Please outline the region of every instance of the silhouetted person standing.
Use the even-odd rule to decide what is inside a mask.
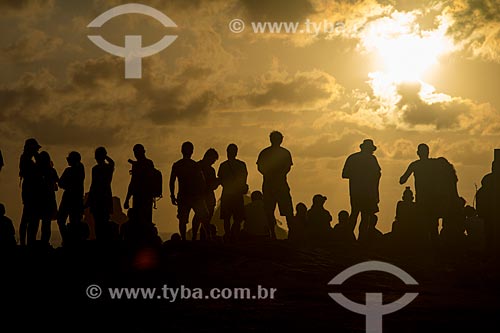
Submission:
[[[130,205],[130,199],[133,198],[132,207],[133,207],[139,223],[152,224],[152,213],[154,201],[151,181],[154,170],[154,162],[146,157],[146,150],[142,144],[137,144],[133,147],[133,151],[136,161],[128,160],[132,164],[131,177],[124,205],[124,209],[129,209]]]
[[[268,215],[268,222],[270,223],[271,237],[276,239],[275,230],[276,221],[274,213],[277,204],[278,205],[281,216],[285,216],[289,226],[293,217],[293,208],[292,199],[290,193],[290,188],[287,182],[287,176],[293,164],[291,155],[289,151],[281,146],[283,139],[283,135],[277,131],[273,131],[270,135],[271,146],[266,148],[260,152],[257,162],[259,172],[263,175],[263,184],[262,188],[266,210]]]
[[[91,184],[88,196],[88,200],[87,204],[94,218],[95,224],[95,228],[96,240],[101,241],[109,241],[112,237],[110,217],[113,211],[113,199],[111,186],[115,164],[113,160],[107,155],[107,151],[104,147],[100,147],[95,150],[95,159],[97,163],[92,169],[92,177]]]
[[[172,204],[177,206],[177,216],[179,220],[179,228],[182,240],[186,240],[186,229],[189,222],[189,216],[191,209],[195,212],[195,217],[206,230],[210,230],[208,226],[210,222],[208,209],[206,206],[204,195],[206,192],[206,184],[201,167],[198,163],[191,159],[194,149],[192,142],[184,142],[181,148],[181,152],[184,157],[173,164],[170,177],[169,185]],[[178,192],[176,197],[175,193],[175,183],[178,179]],[[206,237],[210,237],[209,232]]]
[[[345,163],[342,174],[342,178],[349,179],[349,185],[351,205],[351,213],[350,218],[353,231],[356,226],[359,214],[361,213],[361,221],[359,227],[359,239],[363,238],[365,233],[370,225],[371,220],[379,210],[378,206],[379,200],[379,183],[381,175],[381,169],[376,158],[373,154],[377,148],[371,139],[365,139],[360,146],[361,151],[353,154],[348,157]]]
[[[244,218],[244,196],[248,191],[247,179],[248,173],[246,163],[236,158],[238,152],[238,148],[234,143],[227,146],[227,160],[220,165],[218,172],[218,176],[223,187],[221,199],[221,212],[220,218],[224,220],[224,240],[236,239],[240,230],[240,225]],[[231,227],[231,218],[233,218],[233,224]]]
[[[19,175],[22,181],[22,192],[23,210],[21,219],[19,232],[20,236],[20,243],[22,246],[26,245],[26,234],[28,234],[28,245],[34,244],[37,234],[40,215],[40,197],[42,190],[42,177],[40,171],[35,162],[35,158],[38,156],[38,152],[41,147],[35,139],[31,138],[25,141],[24,149],[20,159],[19,168],[20,170]]]
[[[494,160],[491,167],[491,173],[484,176],[481,182],[481,187],[476,194],[477,210],[478,216],[484,220],[484,228],[486,244],[486,250],[490,256],[499,258],[500,250],[500,244],[498,240],[500,236],[500,149],[495,149],[494,154]]]
[[[15,235],[15,230],[12,221],[4,214],[6,213],[4,205],[0,203],[0,250],[3,250],[15,248],[16,244]]]
[[[218,188],[219,184],[219,179],[217,178],[215,169],[213,168],[213,164],[218,160],[219,156],[217,152],[214,148],[209,148],[205,153],[203,159],[198,162],[203,174],[205,182],[205,189],[204,198],[206,206],[208,210],[208,221],[210,221],[214,213],[216,204],[216,200],[214,191]],[[199,215],[195,215],[193,219],[193,223],[192,232],[193,240],[196,240],[198,230],[202,222],[199,218]],[[207,224],[200,230],[200,239],[204,240],[211,237],[206,236],[211,231],[204,228],[209,225]]]
[[[54,167],[50,156],[46,151],[42,151],[38,156],[37,161],[37,165],[42,177],[42,190],[40,198],[41,204],[41,215],[40,217],[42,221],[41,232],[41,240],[43,244],[48,246],[50,243],[52,220],[57,220],[57,204],[55,192],[58,190],[58,186],[59,178],[57,172]]]
[[[63,244],[67,244],[69,236],[74,234],[68,232],[69,229],[76,230],[82,222],[83,212],[84,185],[85,173],[84,166],[81,162],[81,155],[75,151],[71,151],[66,159],[69,166],[65,169],[59,180],[59,187],[64,190],[58,213],[58,221],[57,221],[62,238]],[[68,218],[69,217],[70,226],[65,225]]]

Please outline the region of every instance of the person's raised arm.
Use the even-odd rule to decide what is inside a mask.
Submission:
[[[177,205],[177,200],[175,196],[175,182],[177,177],[174,166],[172,166],[169,183],[170,195],[171,201],[173,205]]]
[[[401,185],[405,184],[408,179],[414,171],[413,167],[413,163],[411,164],[410,164],[405,172],[400,178],[399,182]]]
[[[114,168],[115,164],[115,163],[111,157],[107,156],[106,155],[105,159],[112,168]]]

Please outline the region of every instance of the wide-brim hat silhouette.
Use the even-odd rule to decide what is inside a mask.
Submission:
[[[369,150],[374,151],[378,148],[374,145],[373,140],[369,139],[365,139],[361,145],[360,143],[360,148]]]
[[[37,141],[37,140],[33,138],[30,138],[25,141],[25,147],[28,148],[40,149],[41,147]]]

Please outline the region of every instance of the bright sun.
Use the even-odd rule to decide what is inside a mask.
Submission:
[[[376,55],[380,63],[380,70],[386,78],[396,84],[408,81],[421,81],[423,76],[437,63],[440,56],[452,50],[454,44],[446,35],[446,31],[449,25],[445,17],[438,17],[438,27],[433,30],[422,30],[417,22],[419,12],[394,12],[391,16],[378,19],[368,24],[362,34],[361,43],[365,50]]]

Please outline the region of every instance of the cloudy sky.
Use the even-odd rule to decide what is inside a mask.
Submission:
[[[82,153],[87,172],[86,188],[89,188],[94,148],[103,144],[116,162],[113,193],[123,199],[129,179],[127,159],[132,157],[132,146],[139,142],[145,145],[148,155],[162,171],[167,181],[171,164],[180,157],[180,144],[188,139],[195,144],[195,159],[200,159],[207,148],[215,147],[224,160],[227,143],[239,144],[241,159],[247,162],[251,190],[261,188],[261,177],[255,165],[258,152],[268,145],[269,131],[280,130],[285,136],[284,144],[292,153],[295,164],[289,176],[294,202],[304,201],[309,207],[313,194],[321,193],[329,197],[326,206],[335,217],[340,209],[349,209],[348,182],[340,178],[345,157],[357,151],[364,138],[372,138],[379,149],[375,152],[382,168],[380,230],[389,231],[396,205],[405,187],[397,184],[408,163],[416,159],[416,146],[423,141],[430,145],[432,157],[445,156],[453,163],[458,173],[460,194],[472,204],[476,185],[489,170],[494,147],[500,147],[500,93],[500,0],[417,1],[365,0],[285,0],[141,1],[167,14],[178,26],[167,28],[153,18],[136,13],[113,18],[100,28],[87,28],[88,23],[105,11],[126,1],[0,0],[0,67],[0,146],[7,164],[0,174],[0,199],[17,226],[21,210],[18,161],[25,138],[35,137],[51,155],[59,174],[64,170],[66,153],[75,149]],[[142,35],[143,45],[153,44],[166,35],[177,35],[175,42],[158,54],[142,59],[142,79],[124,79],[124,59],[105,53],[87,38],[88,34],[100,35],[113,44],[124,45],[124,35]],[[154,218],[161,231],[169,232],[177,230],[174,206],[169,203],[166,181],[164,187],[167,198],[160,201]],[[298,22],[297,33],[257,33],[251,29],[259,22]],[[245,21],[245,30],[234,34],[228,27],[233,18]],[[307,21],[319,27],[318,33],[307,31]]]

